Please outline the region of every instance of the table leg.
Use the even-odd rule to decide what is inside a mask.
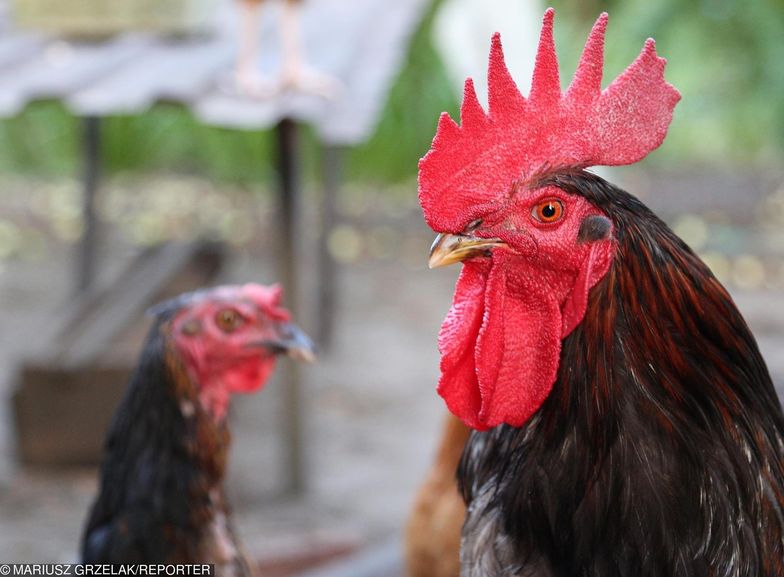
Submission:
[[[83,147],[84,156],[83,181],[84,185],[83,194],[83,215],[84,229],[78,251],[78,262],[76,274],[76,286],[77,292],[82,292],[88,289],[94,280],[96,271],[96,249],[98,237],[98,223],[95,207],[101,173],[100,134],[101,122],[99,117],[84,117],[83,122]]]
[[[285,290],[287,306],[295,315],[300,311],[298,307],[297,236],[297,220],[300,189],[300,166],[299,133],[297,123],[284,118],[277,126],[279,183],[279,214],[281,218],[281,239],[279,257],[279,270],[280,278]],[[301,383],[299,367],[296,362],[285,362],[285,368],[283,398],[285,419],[282,425],[284,436],[284,465],[287,476],[287,488],[293,494],[301,494],[305,489],[305,477],[301,397]]]
[[[335,145],[324,145],[322,154],[323,188],[321,202],[321,220],[319,229],[318,282],[318,330],[317,334],[319,345],[325,348],[329,347],[333,331],[336,301],[336,263],[329,249],[329,235],[338,219],[336,210],[337,196],[342,177],[343,148]]]

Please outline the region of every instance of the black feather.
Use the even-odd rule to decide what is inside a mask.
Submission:
[[[588,172],[577,171],[551,175],[544,183],[587,198],[613,221],[618,254],[607,276],[592,290],[583,322],[563,342],[559,371],[552,393],[531,420],[521,428],[503,426],[471,436],[457,474],[469,508],[463,543],[464,577],[499,575],[671,577],[783,577],[784,569],[784,419],[772,382],[753,336],[728,294],[694,253],[637,199]],[[489,527],[496,545],[495,558],[507,560],[502,572],[484,572],[476,561],[489,552],[478,544],[478,534],[487,543]]]

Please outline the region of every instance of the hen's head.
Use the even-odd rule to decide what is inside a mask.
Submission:
[[[310,361],[315,359],[315,349],[311,340],[295,325],[290,322],[290,313],[281,307],[282,289],[278,286],[263,286],[254,283],[238,286],[222,286],[185,294],[154,307],[150,312],[165,322],[171,350],[178,355],[191,380],[197,384],[202,405],[218,419],[225,415],[231,394],[256,392],[265,384],[273,369],[278,355],[285,354],[296,359]]]
[[[612,220],[586,199],[553,185],[552,175],[593,165],[633,164],[662,143],[680,95],[663,77],[665,61],[656,55],[654,43],[649,39],[636,61],[607,88],[601,91],[606,13],[599,17],[589,37],[575,77],[565,94],[561,91],[552,33],[553,9],[545,14],[530,97],[523,97],[505,67],[499,36],[493,37],[489,71],[489,112],[483,112],[469,79],[466,84],[460,126],[443,114],[430,152],[420,161],[419,196],[427,223],[440,234],[431,251],[431,267],[464,261],[453,304],[438,338],[442,357],[439,390],[451,411],[473,428],[484,429],[503,423],[520,427],[541,406],[556,380],[562,340],[583,320],[589,291],[608,271],[615,253]]]

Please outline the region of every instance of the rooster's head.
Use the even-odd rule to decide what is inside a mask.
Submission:
[[[663,78],[665,60],[657,56],[653,40],[648,40],[638,58],[607,89],[601,90],[606,13],[593,26],[574,79],[562,94],[552,34],[553,9],[545,13],[530,96],[523,98],[505,66],[499,35],[493,37],[488,74],[489,112],[482,110],[470,79],[466,82],[460,126],[444,113],[430,151],[420,162],[419,197],[428,226],[440,233],[431,250],[430,267],[463,261],[452,307],[439,334],[442,374],[438,389],[452,412],[473,428],[486,429],[502,423],[521,427],[543,403],[556,380],[562,340],[583,320],[589,291],[607,272],[615,255],[614,224],[608,216],[582,196],[572,194],[552,184],[554,174],[597,165],[619,165],[637,162],[663,142],[679,95]]]

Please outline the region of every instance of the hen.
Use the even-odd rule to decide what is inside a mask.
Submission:
[[[100,477],[100,491],[88,517],[82,543],[82,560],[88,563],[213,563],[220,575],[251,575],[251,571],[234,534],[222,485],[230,441],[226,417],[231,395],[259,391],[272,372],[278,353],[310,361],[314,355],[312,342],[291,322],[289,312],[280,307],[281,288],[250,284],[242,286],[225,286],[183,295],[151,309],[155,319],[125,397],[117,410],[108,435]]]
[[[471,434],[458,475],[468,507],[461,552],[463,577],[686,576],[781,577],[784,573],[784,420],[772,381],[753,337],[727,292],[695,254],[638,199],[583,169],[590,166],[631,164],[661,145],[680,94],[663,80],[664,64],[650,39],[635,62],[605,89],[601,89],[606,13],[594,24],[572,84],[562,94],[552,36],[553,10],[546,11],[530,96],[524,99],[505,67],[499,37],[493,38],[489,72],[489,112],[483,111],[468,80],[459,125],[443,116],[431,150],[420,164],[420,198],[427,224],[441,234],[431,251],[431,266],[463,261],[453,304],[440,333],[441,375],[438,389],[450,409],[477,432]]]

